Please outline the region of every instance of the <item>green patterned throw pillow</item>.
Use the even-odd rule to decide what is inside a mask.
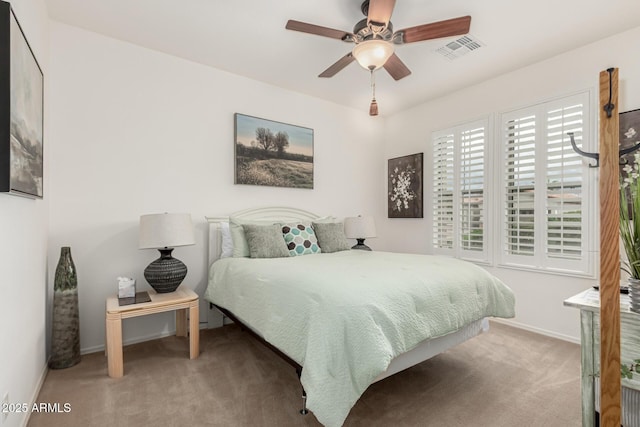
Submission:
[[[282,225],[282,233],[290,255],[291,256],[314,254],[321,252],[315,233],[310,223],[290,223]]]

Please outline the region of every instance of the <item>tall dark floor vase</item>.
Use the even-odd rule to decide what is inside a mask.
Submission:
[[[68,368],[80,362],[79,312],[78,305],[77,280],[76,270],[69,247],[62,247],[60,257],[55,274],[54,285],[52,346],[49,367],[53,369]]]

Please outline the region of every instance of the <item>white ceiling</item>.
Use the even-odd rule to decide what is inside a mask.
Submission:
[[[277,86],[367,111],[371,96],[369,73],[354,62],[331,79],[321,79],[316,76],[352,49],[353,45],[334,39],[286,30],[285,25],[288,18],[351,32],[354,24],[364,17],[360,11],[360,0],[46,0],[51,18],[59,21]],[[383,69],[376,73],[376,95],[382,115],[387,115],[456,90],[640,25],[640,0],[398,0],[391,19],[396,30],[426,23],[468,15],[472,16],[470,34],[486,46],[451,62],[433,51],[454,38],[420,42],[397,47],[396,52],[413,74],[396,82]],[[629,42],[629,54],[638,54],[638,40]]]

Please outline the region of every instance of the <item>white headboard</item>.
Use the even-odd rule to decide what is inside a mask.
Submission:
[[[290,222],[299,221],[312,221],[320,218],[320,216],[314,213],[300,209],[284,207],[264,207],[262,208],[256,208],[239,211],[223,217],[209,216],[206,217],[209,227],[208,252],[208,257],[207,270],[213,262],[219,258],[221,251],[221,242],[220,223],[229,221],[231,216],[247,220],[276,221]]]

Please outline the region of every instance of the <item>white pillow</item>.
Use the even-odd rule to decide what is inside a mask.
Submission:
[[[222,238],[221,247],[221,253],[220,258],[232,257],[234,248],[230,230],[229,222],[220,222],[220,230]]]

